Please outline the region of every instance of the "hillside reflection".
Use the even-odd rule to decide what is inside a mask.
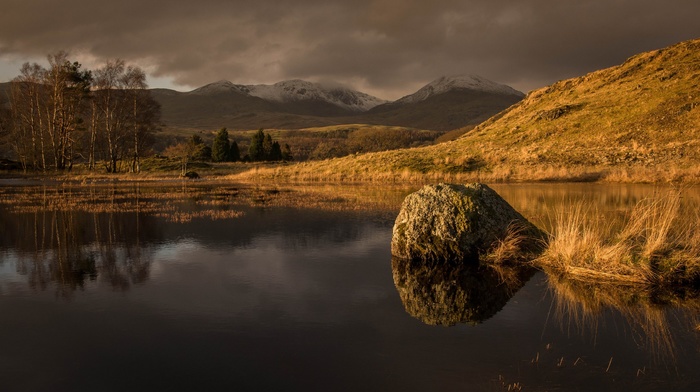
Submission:
[[[426,324],[448,326],[465,323],[475,324],[483,322],[498,313],[510,299],[527,281],[536,271],[529,267],[494,266],[474,265],[447,261],[432,263],[402,259],[394,257],[392,261],[393,280],[407,313]]]

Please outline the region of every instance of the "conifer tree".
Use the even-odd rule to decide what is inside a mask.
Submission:
[[[264,152],[262,160],[268,161],[273,160],[271,156],[272,153],[273,143],[270,133],[264,135],[263,146],[263,150]]]
[[[249,159],[252,161],[261,161],[265,159],[265,152],[263,146],[265,135],[263,129],[259,129],[253,136],[249,147]]]
[[[278,161],[282,160],[282,153],[280,145],[277,141],[273,141],[269,157],[270,162],[271,161]]]
[[[290,161],[293,160],[293,155],[292,157],[291,149],[289,145],[285,143],[284,147],[282,149],[281,154],[282,160],[286,161]]]
[[[215,162],[225,162],[231,160],[230,155],[231,146],[229,140],[228,133],[226,128],[221,128],[218,132],[213,142],[212,149],[212,160]]]
[[[229,160],[232,162],[236,162],[241,160],[240,151],[238,145],[235,140],[231,142],[229,154]]]

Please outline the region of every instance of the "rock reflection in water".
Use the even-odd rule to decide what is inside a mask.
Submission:
[[[392,261],[393,280],[407,313],[429,325],[451,326],[462,323],[478,324],[490,318],[500,311],[514,294],[534,275],[535,270],[526,266],[484,265],[447,261],[429,262],[403,259],[394,257]]]

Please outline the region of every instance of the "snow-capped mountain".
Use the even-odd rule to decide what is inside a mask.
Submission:
[[[393,102],[388,102],[361,92],[331,84],[314,83],[300,80],[290,80],[268,85],[243,85],[224,80],[209,84],[189,92],[179,92],[163,89],[153,89],[154,98],[160,103],[164,122],[167,126],[199,129],[227,127],[233,129],[284,128],[299,128],[356,123],[403,126],[429,130],[450,130],[481,122],[522,99],[523,94],[511,88],[474,75],[463,75],[439,78],[412,94]]]
[[[291,80],[279,82],[272,85],[261,84],[257,85],[239,85],[226,80],[222,80],[194,90],[190,93],[203,95],[224,93],[232,91],[253,97],[257,97],[269,102],[279,102],[283,103],[305,101],[322,101],[353,112],[364,112],[374,107],[388,102],[376,97],[341,86],[331,86],[300,80]]]
[[[458,75],[454,76],[443,76],[433,81],[412,94],[399,99],[395,103],[403,104],[421,102],[431,97],[455,90],[469,90],[490,93],[494,93],[506,95],[512,95],[524,97],[523,93],[514,89],[509,86],[497,83],[477,75]]]
[[[212,83],[206,85],[198,88],[190,92],[189,94],[201,95],[205,95],[227,93],[232,91],[244,94],[247,94],[246,86],[235,84],[227,80],[219,80],[219,81]]]

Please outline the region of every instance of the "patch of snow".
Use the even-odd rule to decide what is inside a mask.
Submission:
[[[204,86],[190,92],[192,94],[199,94],[203,95],[224,93],[232,91],[274,102],[289,102],[309,100],[317,100],[324,101],[349,110],[359,112],[364,112],[387,101],[378,98],[367,94],[339,86],[331,86],[299,80],[291,80],[279,82],[272,85],[259,84],[255,85],[239,85],[226,80],[222,80]]]
[[[240,85],[235,84],[227,80],[221,80],[216,82],[205,85],[190,92],[192,94],[206,95],[209,94],[225,93],[227,92],[234,91],[239,93],[248,94],[246,86]]]
[[[516,90],[509,86],[497,83],[477,75],[456,75],[458,76],[441,77],[433,81],[420,89],[415,93],[404,97],[396,101],[398,103],[412,103],[422,101],[432,96],[442,94],[455,89],[464,89],[509,95],[525,96],[522,92]]]
[[[334,86],[326,86],[322,84],[309,82],[301,80],[289,80],[276,83],[273,85],[256,85],[248,86],[250,95],[271,101],[284,102],[308,100],[317,100],[324,101],[349,110],[356,111],[366,111],[378,105],[385,103],[385,101],[367,94],[352,90],[344,87]]]

